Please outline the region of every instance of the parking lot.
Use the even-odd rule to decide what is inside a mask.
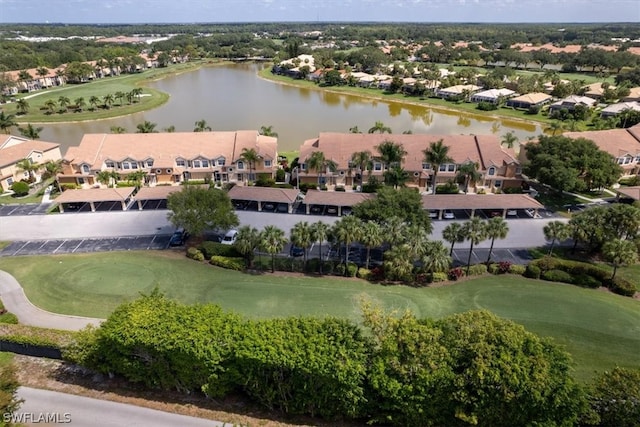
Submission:
[[[46,203],[44,204],[20,204],[0,205],[0,216],[25,215],[40,215],[45,214],[52,205],[51,203]]]
[[[40,255],[80,253],[115,251],[138,250],[159,250],[168,248],[169,244],[170,235],[158,235],[154,236],[135,236],[108,238],[84,239],[69,239],[49,240],[27,241],[15,241],[0,251],[0,256]]]

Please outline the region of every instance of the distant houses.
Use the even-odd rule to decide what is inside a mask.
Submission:
[[[0,188],[3,192],[10,190],[13,183],[23,181],[40,182],[42,179],[42,168],[47,162],[51,161],[55,162],[61,159],[60,145],[56,143],[32,140],[27,139],[10,135],[4,135],[4,139],[0,139]],[[26,170],[20,166],[21,161],[26,161],[35,168],[32,171]]]

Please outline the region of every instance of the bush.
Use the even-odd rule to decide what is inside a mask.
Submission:
[[[358,271],[358,267],[357,264],[350,262],[347,265],[347,273],[348,277],[356,277]]]
[[[7,324],[19,324],[18,319],[16,315],[12,313],[8,312],[4,309],[0,310],[0,323]]]
[[[265,176],[261,175],[262,176],[259,176],[255,182],[255,186],[258,187],[274,187],[275,185],[275,180]]]
[[[542,279],[549,281],[567,283],[573,283],[574,280],[571,274],[561,270],[550,270],[542,273]]]
[[[487,267],[487,271],[491,274],[495,275],[499,274],[499,267],[497,263],[492,263]]]
[[[242,256],[233,245],[224,245],[218,242],[203,241],[198,249],[202,252],[205,259],[211,259],[212,256],[233,257],[240,257]]]
[[[512,263],[508,261],[502,261],[498,263],[498,274],[505,274],[509,272],[511,267]]]
[[[540,279],[541,275],[541,269],[537,266],[532,263],[530,263],[526,268],[524,274],[525,277],[533,279]]]
[[[336,265],[333,271],[333,274],[337,276],[344,276],[345,272],[345,267],[343,263],[340,263]]]
[[[20,181],[16,182],[14,182],[11,187],[11,189],[14,193],[15,195],[20,197],[23,196],[27,195],[29,192],[29,188],[30,188],[28,183]]]
[[[284,182],[286,177],[286,173],[284,169],[277,169],[276,174],[276,182],[280,182],[280,183]]]
[[[527,114],[531,115],[535,115],[539,113],[540,111],[540,106],[535,105],[531,105],[527,110]]]
[[[527,268],[523,265],[522,265],[512,264],[509,269],[509,273],[518,275],[522,275],[525,273],[526,269]]]
[[[497,108],[499,107],[495,104],[490,102],[479,102],[477,106],[477,109],[483,111],[491,111],[499,109]]]
[[[300,191],[306,193],[309,189],[313,190],[317,188],[317,184],[315,183],[300,183],[299,185],[299,189]]]
[[[573,275],[573,284],[583,287],[590,288],[597,288],[602,286],[602,282],[595,278],[589,275],[585,274]]]
[[[374,193],[381,188],[382,188],[383,184],[379,181],[377,177],[373,176],[371,176],[367,182],[362,185],[362,192],[365,193]]]
[[[196,248],[194,247],[189,247],[187,251],[187,257],[193,259],[197,261],[204,261],[204,256],[202,252]]]
[[[611,291],[617,294],[625,296],[634,296],[636,289],[634,285],[629,281],[619,277],[616,277],[612,280],[608,280],[607,285]]]
[[[240,271],[244,270],[245,264],[244,258],[240,257],[233,257],[215,256],[211,256],[210,262],[212,265],[235,271]]]
[[[470,266],[468,275],[470,276],[474,276],[486,274],[488,270],[485,264],[477,264]]]
[[[455,281],[462,277],[464,275],[464,271],[460,267],[456,267],[449,270],[448,274],[448,278]]]
[[[328,189],[327,185],[325,184],[323,184],[319,187],[320,191],[327,191]]]
[[[357,272],[357,277],[366,280],[370,280],[372,276],[372,273],[370,269],[364,268],[359,268]]]
[[[432,272],[431,279],[433,283],[435,283],[447,281],[448,279],[447,273],[441,272],[434,272],[433,274]]]
[[[459,194],[459,189],[458,184],[455,183],[450,181],[445,184],[437,185],[436,188],[436,194]]]
[[[336,192],[346,192],[346,190],[344,186],[336,186],[335,189]]]

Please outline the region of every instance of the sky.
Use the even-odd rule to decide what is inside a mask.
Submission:
[[[514,22],[555,22],[559,23],[590,22],[640,22],[640,0],[635,0],[0,0],[0,23],[196,23],[217,22],[449,22],[493,22],[497,23]]]

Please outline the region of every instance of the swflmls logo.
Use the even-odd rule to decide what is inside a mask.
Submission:
[[[14,414],[7,413],[3,414],[3,419],[4,423],[23,424],[36,424],[40,423],[61,424],[66,424],[71,423],[71,413],[65,413],[47,412],[35,413],[25,412],[23,413],[12,413]]]

